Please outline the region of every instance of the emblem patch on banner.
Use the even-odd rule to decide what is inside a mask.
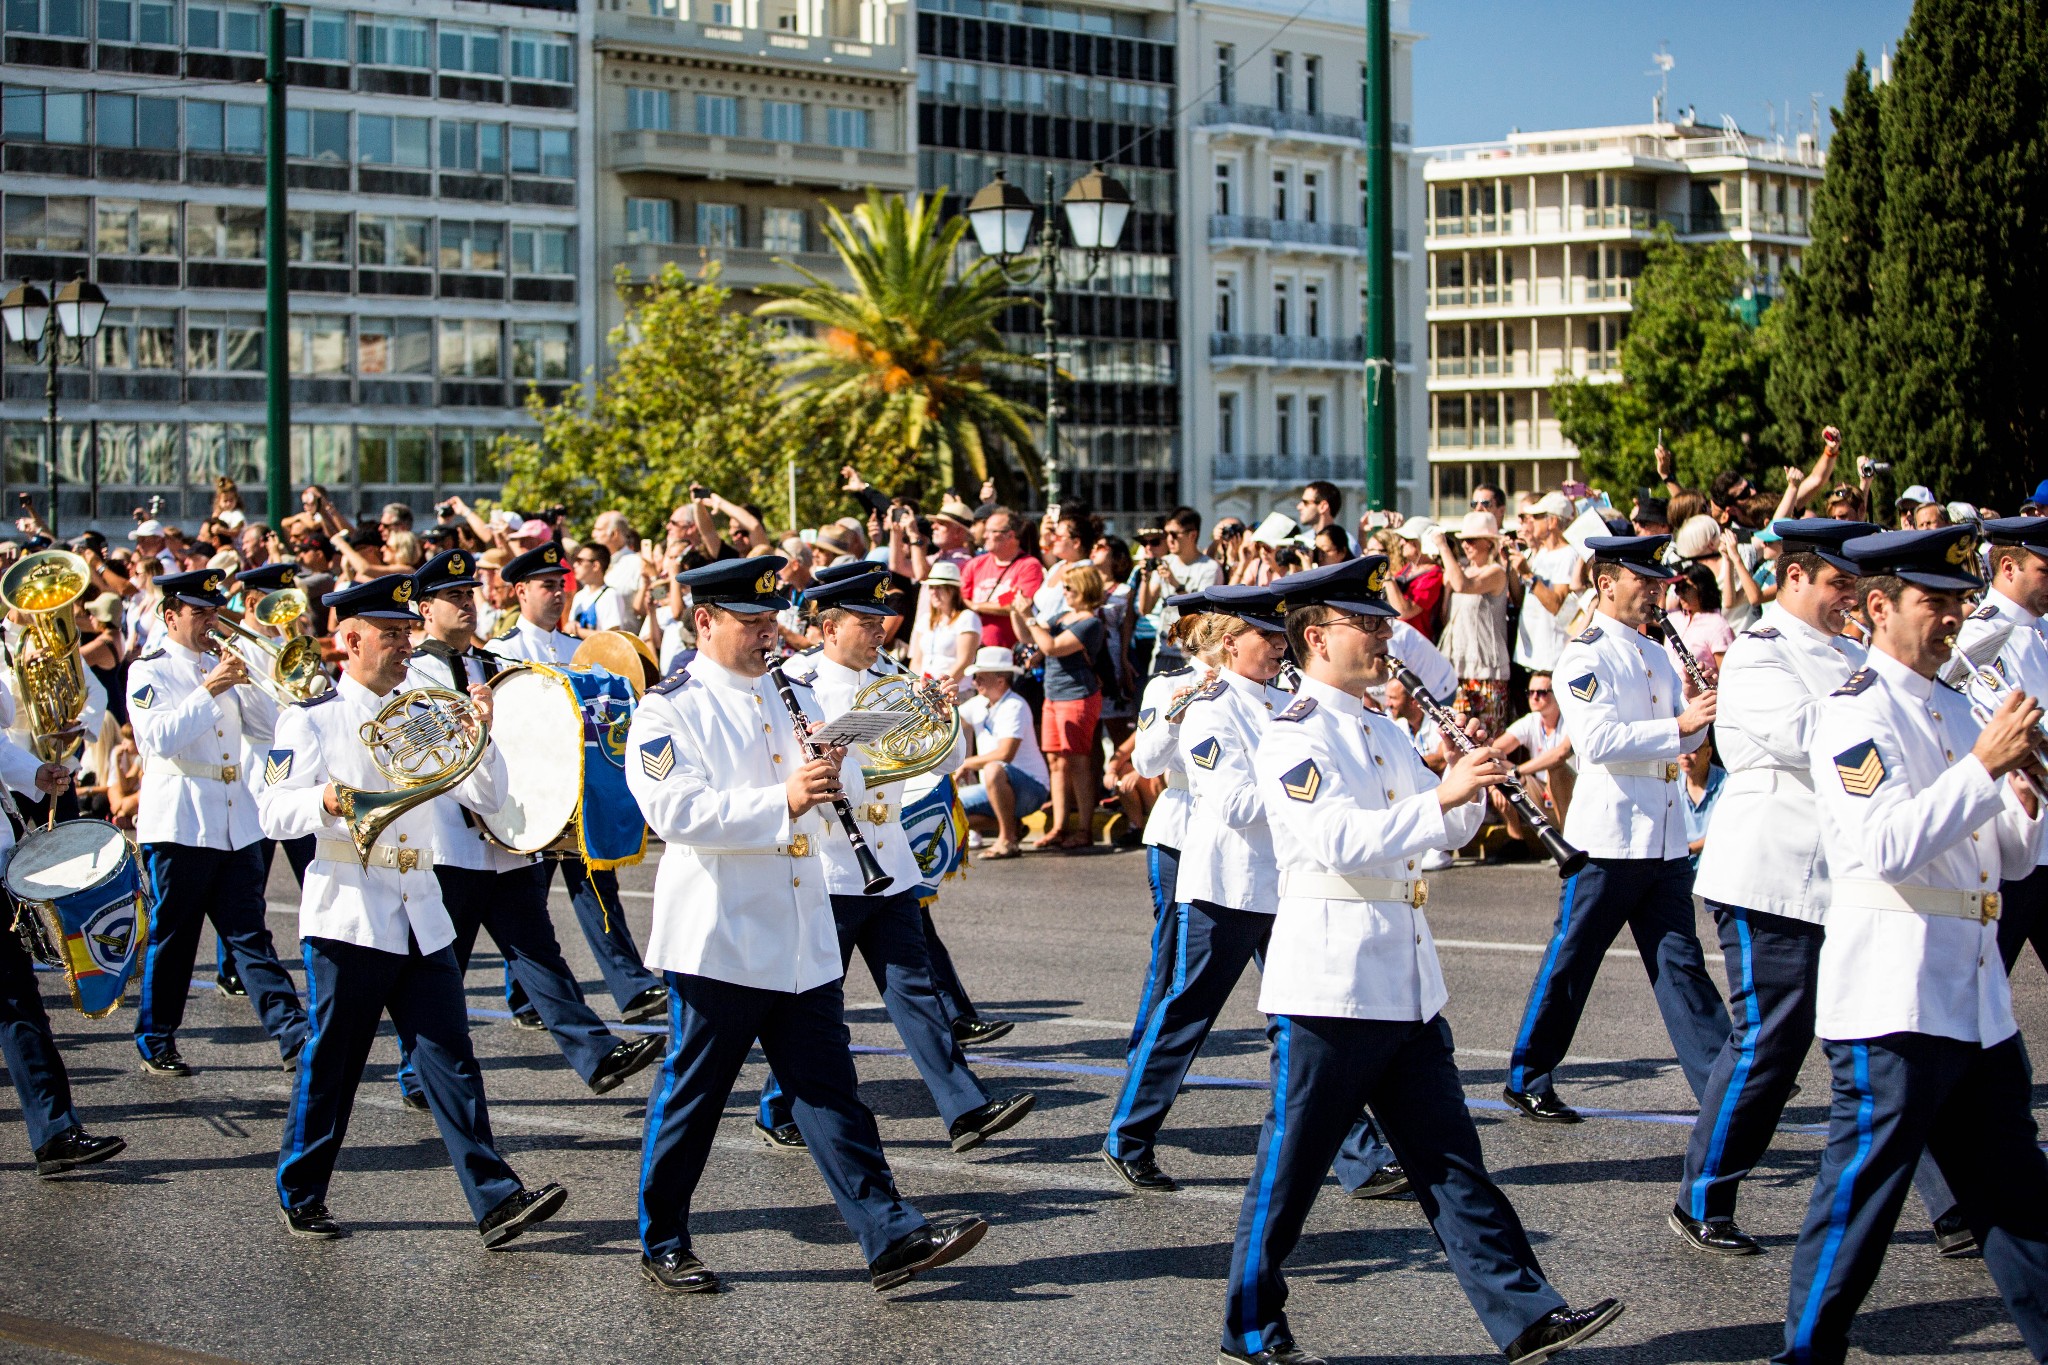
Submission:
[[[664,736],[659,739],[642,745],[640,749],[640,761],[644,773],[650,780],[663,781],[673,771],[675,758],[672,736]]]
[[[1867,740],[1833,757],[1845,791],[1852,795],[1866,798],[1872,795],[1887,776],[1887,772],[1874,741]]]
[[[1322,779],[1320,771],[1313,759],[1308,759],[1281,775],[1280,780],[1283,789],[1290,798],[1302,802],[1313,802],[1318,795]]]
[[[1580,678],[1569,682],[1568,689],[1575,698],[1582,701],[1590,701],[1597,692],[1598,680],[1596,675],[1589,673]]]
[[[274,749],[267,752],[265,763],[265,777],[266,785],[275,785],[288,779],[291,773],[294,757],[294,751],[286,749]]]
[[[1205,770],[1213,769],[1220,755],[1220,744],[1213,736],[1203,740],[1190,749],[1190,756],[1197,765]]]

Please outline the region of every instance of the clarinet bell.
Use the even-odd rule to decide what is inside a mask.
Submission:
[[[873,852],[866,845],[856,846],[857,863],[864,882],[864,895],[877,896],[883,894],[894,880],[883,870]]]
[[[1569,878],[1577,874],[1590,859],[1587,853],[1568,844],[1554,826],[1544,825],[1537,829],[1536,834],[1546,853],[1556,863],[1560,878]]]

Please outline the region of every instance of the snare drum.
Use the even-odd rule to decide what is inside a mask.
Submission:
[[[121,830],[102,820],[81,819],[26,832],[6,866],[5,887],[17,903],[15,926],[31,956],[64,972],[75,1007],[90,1017],[103,1017],[118,1008],[148,939],[142,876],[133,848]]]

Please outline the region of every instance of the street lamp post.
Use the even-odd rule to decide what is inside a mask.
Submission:
[[[58,370],[62,341],[65,337],[84,345],[98,333],[109,301],[93,282],[75,279],[57,289],[54,305],[38,286],[25,282],[13,289],[0,304],[0,317],[8,338],[46,366],[47,438],[46,451],[49,497],[46,525],[54,536],[59,524],[59,479]]]
[[[1046,169],[1044,214],[1023,189],[1010,184],[1001,172],[970,200],[966,212],[981,251],[1017,286],[1041,282],[1044,346],[1042,355],[1045,391],[1045,454],[1043,464],[1048,507],[1060,501],[1057,381],[1057,309],[1060,251],[1068,244],[1084,252],[1083,283],[1094,276],[1107,253],[1117,245],[1134,205],[1128,191],[1096,162],[1090,172],[1076,180],[1059,200],[1067,223],[1064,235],[1050,210],[1056,193],[1052,169]],[[1018,272],[1013,265],[1027,259],[1033,224],[1040,228],[1037,259]]]

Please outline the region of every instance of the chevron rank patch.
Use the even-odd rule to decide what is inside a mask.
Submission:
[[[1189,754],[1196,765],[1206,770],[1213,769],[1220,754],[1220,744],[1216,738],[1210,737],[1202,740],[1190,749]]]
[[[1568,689],[1573,696],[1581,701],[1590,701],[1596,694],[1598,687],[1598,680],[1596,675],[1589,673],[1567,683]]]
[[[1279,777],[1284,791],[1292,799],[1303,802],[1313,802],[1318,795],[1322,779],[1320,771],[1313,759],[1306,759]]]
[[[640,761],[644,774],[651,780],[659,782],[666,779],[673,770],[675,760],[673,736],[663,736],[640,746]]]
[[[287,749],[274,749],[267,752],[265,760],[265,780],[267,785],[275,785],[288,779],[291,773],[294,759],[294,751]]]
[[[1867,740],[1835,756],[1833,760],[1845,790],[1852,795],[1866,798],[1872,796],[1888,774],[1874,741]]]
[[[1317,709],[1318,702],[1310,696],[1297,699],[1274,719],[1280,722],[1302,722]]]
[[[1876,680],[1876,673],[1868,668],[1863,668],[1852,674],[1832,695],[1845,697],[1858,695],[1869,688]]]
[[[152,707],[156,698],[156,690],[152,684],[147,684],[132,693],[130,700],[132,705],[140,709],[147,710]]]
[[[1141,730],[1149,728],[1157,718],[1156,708],[1144,708],[1140,713],[1137,727]]]

